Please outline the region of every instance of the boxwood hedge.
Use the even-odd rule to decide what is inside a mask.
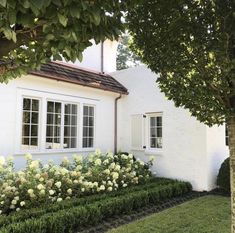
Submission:
[[[106,218],[126,213],[130,213],[131,211],[136,210],[144,206],[152,204],[156,204],[168,198],[180,196],[189,192],[192,190],[191,184],[187,182],[183,182],[166,179],[156,179],[147,184],[128,188],[113,193],[89,196],[85,198],[80,198],[66,201],[47,206],[43,206],[40,208],[26,210],[7,216],[2,216],[0,222],[1,226],[0,231],[2,233],[8,233],[12,232],[17,233],[56,233],[75,232],[81,227],[89,225],[94,225]]]

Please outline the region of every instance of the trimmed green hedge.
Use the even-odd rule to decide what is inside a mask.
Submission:
[[[8,224],[17,222],[25,220],[31,218],[35,218],[43,215],[47,213],[55,212],[59,210],[66,209],[77,206],[91,203],[104,199],[108,197],[114,197],[127,194],[131,192],[135,192],[141,190],[152,189],[153,187],[170,184],[178,182],[178,181],[170,179],[164,178],[154,178],[147,183],[143,185],[133,186],[114,192],[92,195],[85,197],[68,200],[64,200],[64,201],[58,203],[54,203],[40,206],[40,207],[22,210],[19,212],[14,212],[7,216],[8,215],[2,215],[0,218],[0,227],[8,225]]]
[[[36,208],[33,212],[29,209],[27,213],[34,213],[33,218],[24,220],[26,216],[22,213],[15,214],[19,218],[15,218],[18,222],[15,223],[13,216],[8,216],[5,220],[8,218],[12,221],[8,221],[8,225],[0,229],[0,233],[8,233],[12,232],[17,233],[61,233],[74,232],[83,226],[92,225],[96,224],[105,218],[120,214],[129,213],[134,210],[150,204],[156,204],[168,198],[176,197],[189,192],[192,190],[191,184],[186,182],[170,181],[167,184],[163,185],[163,183],[154,182],[144,185],[132,187],[132,193],[130,188],[114,193],[110,193],[110,195],[104,195],[87,197],[87,201],[77,201],[78,205],[72,206],[76,201],[65,202],[68,204],[58,203],[52,211],[46,212],[51,208],[49,207],[44,213],[39,212],[45,209],[40,209],[37,216]]]

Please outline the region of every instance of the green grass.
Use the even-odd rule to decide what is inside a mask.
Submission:
[[[230,201],[229,197],[213,196],[212,195],[203,197],[184,203],[180,205],[150,216],[145,218],[109,231],[109,233],[230,233]]]

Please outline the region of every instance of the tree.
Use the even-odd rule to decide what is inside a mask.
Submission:
[[[126,32],[120,37],[117,52],[117,70],[125,69],[130,67],[135,66],[140,64],[140,60],[138,56],[136,56],[136,54],[131,51],[130,47],[132,39],[128,32]]]
[[[210,126],[216,124],[220,125],[226,122],[228,126],[230,155],[231,175],[232,217],[232,232],[235,233],[235,0],[205,0],[201,1],[197,0],[152,0],[141,2],[128,13],[127,19],[133,40],[133,48],[152,71],[161,74],[157,81],[161,89],[169,99],[174,101],[176,106],[180,106],[189,109],[192,115],[202,122]]]
[[[135,1],[127,0],[23,0],[19,1],[11,0],[0,0],[0,83],[27,73],[29,70],[37,68],[43,63],[50,61],[51,57],[54,60],[60,60],[62,59],[74,61],[77,59],[82,60],[82,52],[91,44],[90,40],[93,39],[98,43],[107,38],[112,40],[117,38],[124,29],[122,18],[125,12],[133,5]]]

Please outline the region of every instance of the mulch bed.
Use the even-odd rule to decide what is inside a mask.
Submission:
[[[157,205],[149,205],[145,207],[132,212],[128,214],[121,215],[112,217],[103,221],[98,225],[94,226],[90,226],[83,228],[78,231],[78,233],[103,233],[113,228],[115,228],[124,224],[127,224],[133,221],[138,220],[151,214],[160,212],[164,210],[178,205],[187,201],[207,195],[212,194],[216,194],[216,195],[220,194],[224,194],[223,192],[219,192],[219,190],[214,190],[211,192],[192,192],[183,196],[169,199],[161,202]]]

